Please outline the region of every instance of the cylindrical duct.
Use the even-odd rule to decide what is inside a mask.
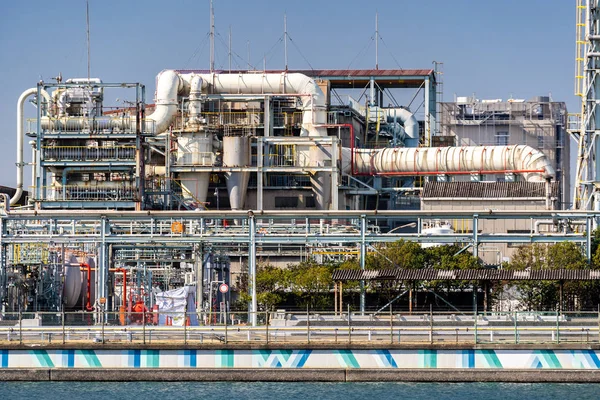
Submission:
[[[246,167],[250,166],[250,153],[249,155],[250,143],[249,138],[244,136],[225,136],[223,139],[223,167]],[[227,180],[227,188],[229,196],[231,208],[233,210],[238,210],[243,209],[247,190],[250,173],[245,171],[239,172],[229,172],[226,174]]]
[[[542,181],[555,177],[555,171],[550,162],[542,152],[526,145],[516,145],[514,146],[481,146],[426,148],[388,148],[376,150],[364,149],[356,149],[353,157],[351,149],[343,148],[343,170],[347,173],[378,175],[392,175],[396,174],[411,175],[419,175],[425,173],[435,174],[480,173],[490,174],[507,172],[522,174],[527,181]],[[354,168],[350,165],[353,158]]]
[[[213,135],[205,132],[196,132],[192,133],[184,133],[178,139],[177,165],[184,166],[213,166],[213,153],[212,149],[213,141]],[[206,202],[210,176],[209,172],[188,172],[180,173],[181,183],[184,190],[184,196],[189,197],[190,195],[198,201],[202,203]]]

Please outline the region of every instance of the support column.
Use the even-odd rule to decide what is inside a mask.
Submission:
[[[362,215],[360,220],[362,225],[360,227],[361,231],[360,254],[360,267],[361,271],[365,271],[366,255],[366,227],[367,223],[365,215]],[[360,284],[360,309],[361,315],[364,315],[365,309],[365,281],[361,279]]]
[[[330,210],[339,210],[338,185],[338,175],[339,171],[338,164],[338,138],[332,136],[331,155],[331,203]]]
[[[203,247],[202,242],[198,244],[194,245],[194,264],[196,283],[196,312],[199,313],[203,311],[203,302],[204,280],[204,262]]]
[[[95,319],[100,323],[105,323],[101,319],[106,315],[100,311],[104,310],[104,309],[108,295],[108,288],[109,258],[108,246],[106,242],[106,236],[109,232],[109,221],[103,216],[100,221],[100,242],[98,245],[98,261],[96,269],[96,299],[95,304],[96,312],[101,314]],[[104,303],[100,299],[104,299]]]
[[[257,191],[256,202],[257,200],[256,209],[262,211],[264,206],[263,204],[264,172],[263,174],[264,160],[264,141],[262,137],[257,137]],[[266,125],[265,130],[266,132]]]
[[[473,218],[472,222],[473,230],[473,256],[478,258],[478,243],[479,245],[478,238],[478,215],[474,215]]]
[[[248,309],[250,313],[250,318],[251,326],[255,327],[257,324],[257,304],[256,281],[256,238],[255,233],[256,229],[255,224],[255,218],[253,212],[248,212],[249,239],[248,266],[249,279],[248,282],[251,299]]]

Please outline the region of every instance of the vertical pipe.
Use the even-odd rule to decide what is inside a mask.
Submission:
[[[365,243],[366,237],[366,215],[361,215],[361,227],[360,260],[360,265],[361,271],[365,271],[366,255],[366,241]],[[365,309],[365,281],[361,279],[360,284],[360,309],[361,315],[364,315]]]
[[[250,318],[252,327],[256,327],[257,323],[257,304],[256,281],[256,254],[255,219],[254,215],[251,211],[248,216],[249,238],[248,272],[250,273],[249,285],[251,300],[249,306],[249,310],[251,313]]]
[[[472,222],[473,226],[473,256],[477,258],[478,256],[478,243],[479,245],[478,238],[478,216],[474,214]]]

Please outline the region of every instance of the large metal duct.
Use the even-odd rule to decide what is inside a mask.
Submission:
[[[406,136],[404,143],[406,147],[418,147],[419,143],[419,126],[416,117],[408,110],[404,108],[383,108],[379,110],[383,112],[387,122],[390,123],[398,122],[402,123]]]
[[[23,131],[24,117],[24,104],[27,98],[38,93],[38,88],[31,88],[24,91],[19,98],[17,102],[17,179],[16,192],[10,200],[10,205],[16,204],[19,200],[23,192],[23,175],[24,159],[23,155],[24,147],[24,135]],[[48,93],[44,90],[40,88],[39,91],[49,105],[51,103],[51,99]],[[38,98],[38,108],[40,105],[40,101]]]
[[[400,175],[410,176],[444,174],[465,174],[478,173],[482,174],[511,173],[522,174],[527,181],[543,181],[554,178],[556,173],[550,162],[542,152],[526,145],[514,145],[512,146],[480,146],[425,148],[388,148],[375,150],[369,149],[354,149],[354,155],[351,148],[342,148],[344,173],[359,175],[385,175],[389,176]]]

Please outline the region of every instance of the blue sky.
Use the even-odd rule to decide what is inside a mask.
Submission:
[[[566,101],[571,111],[577,111],[578,103],[573,93],[574,80],[575,2],[563,0],[451,0],[410,1],[406,0],[353,1],[333,0],[214,0],[217,36],[216,67],[228,67],[226,43],[230,24],[233,35],[234,67],[246,67],[247,44],[250,40],[251,63],[262,69],[264,54],[269,68],[282,68],[284,64],[283,45],[280,39],[283,32],[283,15],[287,12],[288,30],[293,43],[288,45],[289,69],[305,69],[311,66],[317,69],[373,68],[375,63],[374,29],[375,13],[379,12],[379,30],[384,42],[379,44],[379,68],[429,69],[433,60],[444,62],[444,99],[450,101],[456,96],[476,94],[480,98],[527,98],[551,93],[554,100]],[[165,68],[208,68],[209,62],[209,11],[208,0],[119,0],[90,0],[92,75],[108,82],[141,82],[147,86],[147,101],[152,103],[156,73]],[[65,77],[86,77],[85,0],[30,0],[26,1],[2,1],[0,5],[0,69],[3,79],[3,88],[0,92],[0,127],[3,137],[0,153],[1,185],[15,185],[16,102],[20,94],[41,79],[48,81],[60,72]],[[30,116],[34,107],[25,105]]]

